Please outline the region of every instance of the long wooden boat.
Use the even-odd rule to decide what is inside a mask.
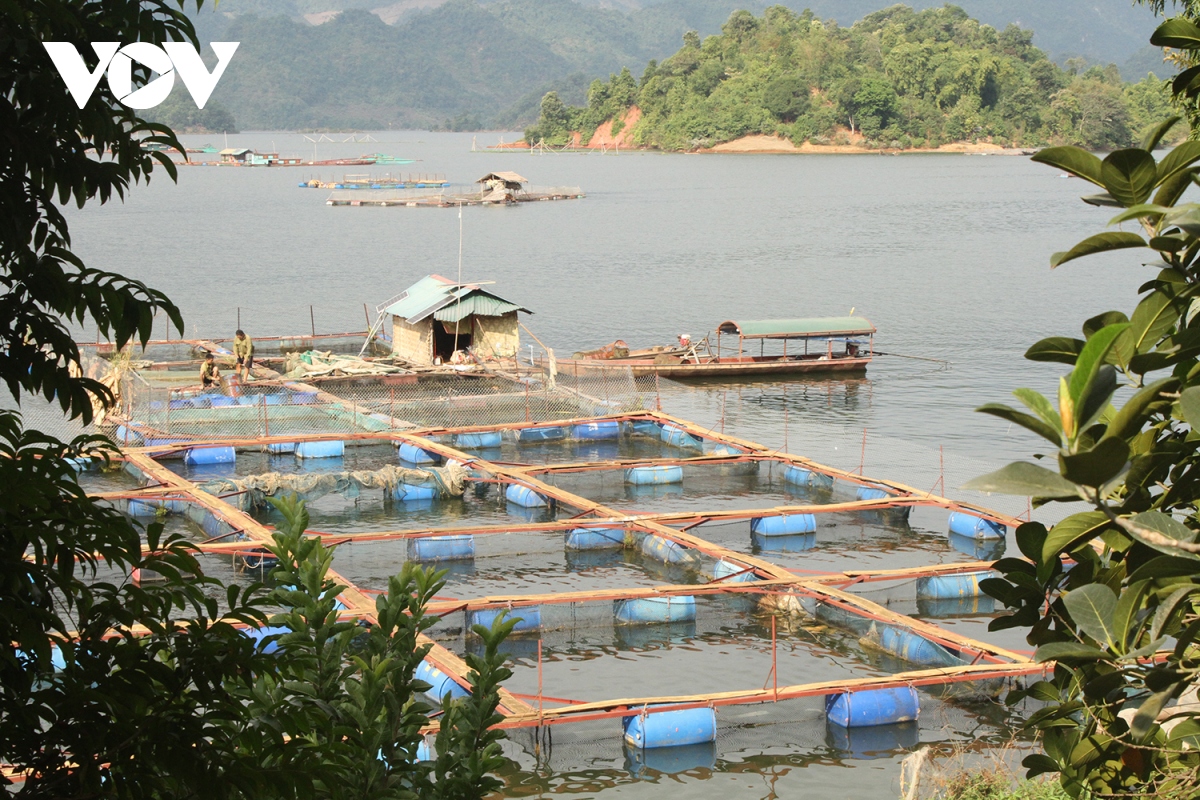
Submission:
[[[732,379],[754,376],[787,375],[815,372],[864,371],[873,358],[873,337],[877,329],[864,317],[842,317],[723,322],[717,327],[715,349],[709,335],[693,345],[682,336],[680,344],[631,351],[621,340],[594,350],[579,352],[569,359],[556,359],[557,373],[568,374],[599,370],[632,371],[635,376],[658,375],[676,379],[726,377]],[[768,341],[782,343],[782,353],[765,353]],[[737,343],[735,351],[731,341],[735,336]],[[757,339],[759,348],[750,347]]]

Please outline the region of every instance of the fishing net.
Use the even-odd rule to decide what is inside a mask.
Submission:
[[[344,471],[309,474],[286,474],[275,472],[241,478],[215,479],[202,484],[198,488],[216,496],[229,496],[243,510],[266,507],[266,497],[273,497],[281,493],[294,494],[305,500],[314,500],[334,492],[350,499],[357,498],[363,489],[382,489],[386,496],[394,495],[399,487],[416,487],[429,489],[433,498],[460,497],[465,491],[467,471],[457,464],[449,464],[445,466],[425,469],[413,469],[390,465],[374,471]]]

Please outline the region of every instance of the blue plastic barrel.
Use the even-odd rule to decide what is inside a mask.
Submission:
[[[573,434],[576,439],[591,440],[618,439],[620,435],[620,422],[613,420],[606,420],[587,423],[581,423],[574,426]]]
[[[540,607],[536,606],[530,606],[513,609],[484,609],[468,612],[468,626],[481,625],[490,630],[495,619],[503,614],[508,613],[508,620],[518,620],[516,625],[513,629],[513,633],[523,633],[537,631],[541,628]]]
[[[506,490],[506,499],[513,504],[527,508],[534,508],[548,506],[547,498],[536,492],[530,487],[523,484],[514,484],[509,485]]]
[[[63,460],[76,472],[83,472],[95,465],[92,459],[85,457],[79,457],[75,458],[67,458]]]
[[[565,546],[566,550],[580,551],[585,550],[599,550],[620,549],[624,548],[625,534],[624,529],[619,527],[598,527],[594,528],[578,528],[567,531],[565,535]]]
[[[694,596],[683,596],[640,598],[614,601],[614,619],[619,624],[640,624],[695,621],[696,607]]]
[[[296,443],[292,442],[281,442],[277,443],[272,443],[267,445],[267,451],[271,454],[288,454],[295,453],[296,449]]]
[[[812,533],[816,530],[815,514],[786,514],[777,516],[765,517],[756,517],[751,520],[751,532],[760,536],[785,536]]]
[[[784,480],[789,483],[819,489],[833,489],[834,480],[832,476],[796,466],[788,466],[784,472]]]
[[[864,486],[858,486],[856,493],[857,500],[870,500],[883,499],[894,496],[891,493],[879,488]]]
[[[981,517],[963,512],[951,512],[949,516],[949,531],[962,536],[978,539],[1000,539],[1005,538],[1007,529],[1004,525]]]
[[[266,551],[259,551],[259,552],[240,555],[239,558],[243,566],[248,569],[260,570],[273,570],[278,564],[278,559]]]
[[[698,556],[697,552],[678,542],[660,536],[648,535],[642,540],[641,546],[642,554],[668,564],[682,563],[686,564],[695,561]]]
[[[683,429],[674,425],[668,424],[663,426],[661,433],[662,440],[669,445],[687,449],[703,450],[702,440],[692,435]]]
[[[308,405],[315,404],[318,399],[318,392],[293,392],[291,395],[291,403],[297,405]]]
[[[438,489],[432,485],[416,485],[404,483],[398,483],[393,491],[393,498],[397,500],[408,501],[427,500],[436,499],[438,496]]]
[[[335,441],[300,442],[295,449],[296,458],[303,459],[338,458],[344,456],[345,450],[345,443],[340,440]]]
[[[123,425],[118,425],[113,435],[113,440],[120,445],[140,445],[142,441],[142,436],[137,432]]]
[[[702,452],[706,455],[725,455],[734,456],[742,454],[742,451],[735,447],[724,443],[705,440],[702,443]]]
[[[975,597],[982,595],[979,585],[980,581],[995,576],[991,571],[974,572],[951,575],[932,576],[919,578],[916,585],[916,593],[917,599],[932,599],[936,600]]]
[[[880,646],[884,651],[913,664],[936,666],[960,666],[965,662],[941,645],[908,630],[889,626],[882,626],[880,633]]]
[[[751,542],[756,551],[779,552],[801,552],[812,549],[816,546],[816,533],[789,535],[764,535],[751,533]]]
[[[473,535],[449,535],[443,536],[408,539],[408,560],[417,562],[463,560],[473,559],[475,555],[475,543]]]
[[[236,462],[236,452],[232,446],[220,446],[216,447],[205,447],[188,449],[184,457],[184,463],[188,465],[228,464]]]
[[[1006,539],[977,539],[950,532],[947,538],[952,548],[976,560],[985,561],[993,561],[1002,557],[1006,549]]]
[[[917,599],[917,614],[923,618],[943,618],[966,617],[977,615],[992,615],[996,612],[995,599],[985,595],[980,596],[945,599]]]
[[[682,466],[647,466],[629,468],[625,470],[624,478],[626,483],[636,485],[660,485],[681,483],[683,479]]]
[[[262,404],[259,395],[242,395],[237,398],[237,404],[241,406],[254,406]]]
[[[128,502],[127,513],[133,517],[153,517],[157,516],[158,510],[162,505],[162,501],[130,500]]]
[[[658,422],[645,420],[640,420],[632,422],[632,430],[634,434],[641,435],[650,436],[657,439],[661,438],[662,425]]]
[[[412,464],[431,464],[437,462],[437,457],[433,454],[423,449],[409,443],[401,443],[398,449],[399,460]]]
[[[232,397],[221,395],[214,395],[209,398],[210,407],[226,407],[236,405],[236,399]]]
[[[500,447],[502,442],[501,434],[497,431],[490,432],[462,433],[455,436],[455,446],[461,449],[469,450]]]
[[[280,405],[284,404],[285,395],[278,393],[273,393],[271,394],[262,395],[264,404],[269,406],[276,405]]]
[[[716,741],[716,718],[714,708],[708,707],[652,712],[622,718],[625,741],[633,747],[645,749],[692,745]]]
[[[656,780],[658,775],[665,774],[673,775],[696,769],[714,769],[716,762],[716,745],[712,741],[701,744],[648,749],[626,745],[622,748],[625,753],[625,768],[634,778]]]
[[[184,398],[180,399],[176,399],[168,401],[168,410],[188,409],[194,407],[192,400]]]
[[[518,433],[518,441],[525,443],[544,441],[553,441],[565,439],[567,436],[567,432],[566,428],[559,426],[553,426],[551,427],[541,427],[520,429]]]
[[[240,629],[242,634],[250,638],[255,641],[257,645],[261,647],[262,652],[268,654],[278,651],[278,641],[272,641],[263,646],[261,642],[268,637],[286,634],[293,632],[288,628],[280,626],[264,626],[257,628],[248,628]]]
[[[716,562],[713,568],[712,573],[714,580],[723,579],[721,583],[737,583],[755,581],[759,579],[752,570],[747,571],[747,566],[721,559]]]
[[[424,693],[440,703],[444,698],[448,692],[452,701],[469,696],[469,691],[456,682],[448,675],[428,662],[423,660],[418,666],[414,675],[417,679],[430,684],[431,688]]]
[[[431,748],[427,741],[423,738],[418,744],[416,755],[416,759],[419,761],[432,761],[436,759]]]
[[[835,694],[826,697],[826,713],[828,721],[846,728],[875,726],[917,720],[919,712],[919,698],[915,688],[907,686],[893,688],[865,690]]]
[[[920,740],[920,725],[914,721],[864,727],[855,727],[849,728],[836,724],[828,724],[826,740],[827,744],[857,760],[866,760],[890,758],[902,753],[911,752],[918,747]]]

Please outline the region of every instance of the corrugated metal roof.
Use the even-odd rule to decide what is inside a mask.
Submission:
[[[464,317],[469,313],[478,313],[482,315],[497,315],[507,313],[513,310],[529,311],[472,284],[459,285],[449,279],[439,275],[431,275],[423,278],[408,288],[398,300],[385,309],[386,314],[403,317],[412,325],[434,314],[438,320],[452,322]],[[452,305],[460,305],[459,313],[445,307]],[[479,310],[470,312],[464,311],[468,307]]]
[[[226,148],[219,151],[218,155],[235,155],[253,152],[248,148]]]
[[[481,291],[471,291],[460,299],[453,301],[434,312],[434,318],[443,322],[457,322],[473,314],[478,314],[482,316],[500,316],[515,311],[528,311],[522,307]]]
[[[727,320],[717,327],[721,333],[736,333],[745,338],[775,338],[866,335],[875,333],[876,329],[869,320],[861,317],[828,317],[735,322]]]

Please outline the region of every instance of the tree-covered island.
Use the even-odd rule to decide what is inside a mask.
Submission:
[[[660,63],[650,62],[639,81],[627,69],[589,87],[587,107],[566,107],[552,91],[543,98],[539,122],[524,133],[527,144],[587,146],[606,142],[672,151],[704,149],[753,135],[775,136],[782,147],[858,146],[873,149],[935,148],[954,143],[985,143],[1015,148],[1067,143],[1094,149],[1130,147],[1146,128],[1170,114],[1168,83],[1150,75],[1138,83],[1123,82],[1115,65],[1103,68],[1070,61],[1062,69],[1032,44],[1033,32],[1011,24],[1000,32],[973,19],[955,5],[917,12],[901,4],[868,15],[848,28],[819,20],[810,10],[798,14],[782,6],[769,7],[760,18],[744,10],[733,13],[718,35],[702,39],[692,31],[684,36],[682,49]]]

